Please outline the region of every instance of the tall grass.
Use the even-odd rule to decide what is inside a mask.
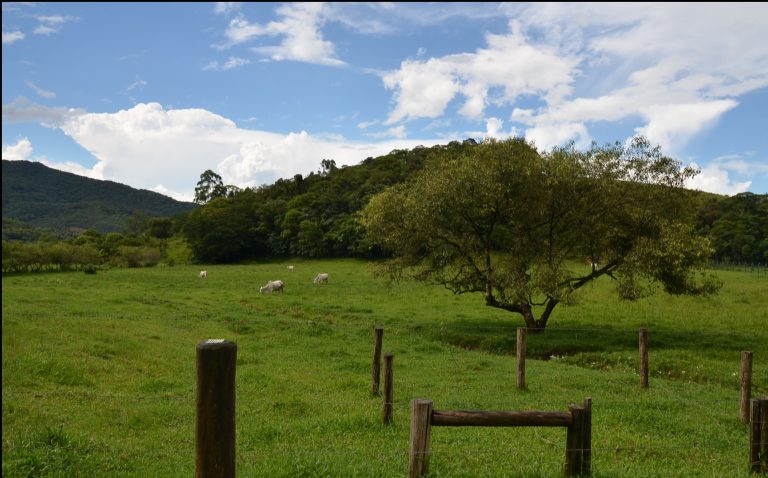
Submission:
[[[703,299],[659,295],[631,304],[612,298],[610,279],[585,289],[578,305],[556,310],[547,332],[528,335],[527,390],[515,389],[514,337],[520,318],[483,306],[481,296],[456,296],[439,287],[415,283],[388,284],[374,276],[366,262],[346,261],[294,261],[295,272],[287,272],[285,263],[206,267],[210,277],[201,280],[192,266],[108,270],[96,274],[58,273],[4,277],[2,285],[3,476],[132,476],[183,477],[194,475],[195,411],[195,345],[208,338],[225,338],[237,343],[237,467],[239,477],[399,477],[407,475],[410,399],[431,398],[436,409],[561,410],[589,395],[593,400],[593,475],[598,477],[675,476],[748,476],[746,427],[738,424],[740,351],[753,350],[753,396],[768,394],[768,280],[762,275],[728,271],[717,272],[726,285],[719,296]],[[430,477],[560,476],[564,462],[565,430],[553,428],[434,428]],[[381,398],[369,396],[373,327],[384,326],[384,352],[394,353],[394,424],[385,427],[380,421]],[[640,389],[637,373],[637,328],[649,328],[651,382],[648,390]],[[286,281],[283,294],[259,294],[258,288],[272,278]],[[319,272],[330,273],[329,285],[315,285],[311,280]]]

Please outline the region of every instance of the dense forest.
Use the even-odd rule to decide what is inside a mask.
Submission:
[[[81,192],[80,198],[27,195],[29,202],[18,201],[26,189],[38,192],[40,180],[33,177],[7,185],[5,173],[8,161],[3,161],[3,271],[13,271],[78,268],[91,264],[142,266],[191,260],[200,263],[228,263],[284,257],[347,257],[370,258],[383,257],[383,252],[367,241],[358,216],[371,197],[390,186],[404,182],[428,162],[462,156],[478,145],[473,139],[430,147],[417,147],[410,150],[396,150],[377,158],[369,157],[357,165],[338,167],[332,159],[322,159],[318,171],[254,188],[241,189],[222,184],[219,177],[210,171],[204,172],[196,190],[198,206],[166,198],[161,207],[153,203],[155,192],[128,202],[123,199],[109,209],[97,183]],[[745,193],[730,197],[692,192],[691,207],[696,209],[697,233],[709,238],[715,250],[714,259],[719,262],[768,264],[768,196]],[[65,219],[45,224],[26,220],[14,208],[30,211],[39,210],[42,217],[56,218],[64,203],[76,204],[72,211],[83,210],[85,216],[111,212],[121,218],[113,224],[91,224],[63,237],[60,233],[68,227]],[[6,210],[6,197],[16,198],[18,204]],[[63,191],[60,184],[45,184],[45,190]],[[78,179],[92,181],[69,174],[65,180]],[[108,197],[114,196],[114,189],[109,189]]]
[[[117,182],[96,180],[50,168],[36,162],[2,160],[2,195],[3,239],[36,240],[43,236],[73,237],[91,228],[102,233],[123,231],[131,226],[131,218],[136,214],[152,217],[168,217],[193,210],[195,204],[181,202],[152,191],[135,189]]]

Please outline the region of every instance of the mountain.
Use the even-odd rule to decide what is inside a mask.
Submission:
[[[193,210],[197,205],[193,203],[181,202],[152,191],[136,189],[116,182],[96,180],[50,168],[38,162],[2,160],[2,199],[3,239],[12,238],[11,229],[15,231],[43,229],[52,231],[56,235],[73,235],[88,229],[94,229],[102,233],[125,231],[129,219],[136,213],[152,217],[168,217]]]

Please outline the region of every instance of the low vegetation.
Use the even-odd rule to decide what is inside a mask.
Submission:
[[[206,267],[208,278],[199,278],[199,266],[103,269],[95,275],[71,272],[4,276],[2,283],[3,477],[74,477],[193,476],[195,464],[195,345],[208,338],[225,338],[237,343],[237,475],[255,477],[401,477],[407,474],[410,399],[431,398],[436,409],[565,410],[568,403],[593,397],[593,477],[747,477],[748,428],[738,422],[740,351],[753,350],[753,396],[768,394],[768,277],[759,273],[717,271],[724,285],[718,296],[696,299],[659,294],[631,303],[614,299],[612,279],[603,276],[553,318],[546,330],[528,337],[527,390],[515,389],[514,330],[523,324],[504,312],[483,306],[473,295],[454,295],[442,288],[414,282],[387,283],[373,275],[370,264],[354,260],[301,261]],[[432,432],[431,477],[561,477],[566,431],[556,428],[438,428]],[[373,327],[384,326],[384,352],[394,353],[394,424],[381,425],[381,398],[370,396]],[[651,387],[641,390],[637,373],[637,328],[649,328]],[[285,281],[284,294],[259,294],[258,287],[275,278]],[[313,284],[317,272],[329,273],[328,285]]]

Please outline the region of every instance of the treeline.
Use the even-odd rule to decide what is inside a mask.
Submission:
[[[173,227],[180,225],[179,218],[150,218],[138,214],[132,221],[135,227],[142,228],[134,233],[113,233],[102,234],[95,230],[87,230],[75,238],[64,240],[53,238],[49,236],[35,242],[28,242],[13,240],[2,242],[2,273],[13,273],[81,270],[92,273],[103,267],[149,267],[164,263],[168,265],[191,262],[192,258],[191,253],[181,237],[173,234]]]
[[[375,257],[381,253],[367,241],[356,217],[371,196],[394,184],[402,182],[417,170],[421,169],[430,156],[459,154],[477,144],[472,140],[431,147],[417,147],[411,150],[395,150],[386,155],[375,158],[368,158],[358,165],[338,168],[333,160],[323,160],[319,171],[305,177],[297,175],[290,179],[281,179],[272,185],[238,191],[232,194],[223,194],[189,213],[182,227],[182,232],[197,261],[205,263],[223,263],[274,257]],[[223,192],[227,189],[215,186]]]
[[[44,236],[38,241],[3,241],[3,272],[82,269],[88,265],[102,265],[136,267],[185,262],[212,263],[229,263],[284,257],[326,258],[337,257],[378,258],[384,254],[367,240],[358,220],[359,213],[372,196],[393,185],[403,182],[427,163],[461,155],[478,144],[471,139],[428,148],[419,146],[410,150],[397,150],[376,158],[369,157],[357,166],[337,167],[332,159],[323,159],[319,170],[306,176],[299,175],[256,188],[241,189],[215,183],[201,194],[201,207],[170,217],[152,217],[135,212],[120,233],[101,233],[91,228],[74,238],[63,240]],[[714,259],[719,262],[768,264],[768,196],[745,193],[730,197],[699,193],[690,206],[697,209],[697,233],[709,237],[715,250]]]
[[[743,193],[730,197],[717,197],[711,198],[704,203],[699,212],[698,219],[698,232],[708,237],[715,250],[713,260],[722,263],[757,264],[768,264],[768,194]]]
[[[372,196],[387,187],[404,181],[429,160],[439,161],[458,156],[477,145],[472,139],[429,148],[419,147],[409,150],[396,150],[384,156],[367,159],[357,166],[337,168],[332,160],[323,160],[321,170],[306,177],[299,175],[287,180],[279,180],[273,185],[233,192],[231,188],[218,186],[222,195],[188,214],[180,229],[198,262],[224,263],[273,257],[349,257],[370,258],[381,257],[381,252],[367,240],[357,218],[359,212]],[[708,237],[715,250],[713,259],[718,262],[768,265],[768,195],[745,193],[729,197],[693,191],[691,205],[696,221],[697,234]]]

